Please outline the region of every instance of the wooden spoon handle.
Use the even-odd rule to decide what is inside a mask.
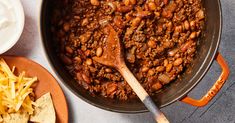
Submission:
[[[132,73],[127,67],[128,66],[124,65],[122,66],[118,69],[119,71],[131,87],[140,99],[145,105],[148,110],[154,115],[155,120],[159,123],[169,123],[169,122],[164,115],[160,110],[155,104],[148,94]]]
[[[147,97],[142,101],[150,112],[153,114],[155,120],[159,123],[169,123],[169,122],[165,116],[155,104],[151,98],[150,97],[149,95],[148,97]]]

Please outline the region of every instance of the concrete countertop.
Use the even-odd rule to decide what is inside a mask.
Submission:
[[[186,123],[190,122],[211,123],[235,123],[235,0],[221,0],[223,13],[223,30],[221,42],[219,52],[224,56],[228,63],[231,71],[229,78],[222,89],[217,95],[207,106],[200,108],[195,107],[185,104],[181,102],[176,102],[173,104],[162,109],[169,119],[171,121],[174,123]],[[150,113],[134,114],[125,114],[115,113],[103,110],[95,107],[83,101],[77,97],[72,93],[60,82],[59,82],[64,91],[65,95],[66,95],[70,113],[70,123],[154,123]],[[23,56],[33,60],[37,62],[42,65],[55,75],[49,65],[44,54],[39,34],[37,25],[39,20],[38,15],[38,7],[39,2],[36,0],[20,0],[23,4],[25,12],[26,20],[24,31],[18,43],[9,51],[5,54],[18,55]],[[215,61],[209,71],[200,83],[190,94],[191,97],[199,98],[210,88],[217,79],[221,71],[219,66]]]

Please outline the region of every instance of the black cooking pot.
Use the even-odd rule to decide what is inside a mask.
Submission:
[[[206,27],[204,33],[203,31],[204,36],[200,39],[200,44],[198,47],[198,54],[195,59],[192,67],[189,73],[185,73],[179,81],[179,79],[172,83],[156,94],[153,98],[159,107],[163,107],[172,103],[178,100],[182,100],[182,101],[195,106],[203,106],[207,104],[216,94],[220,89],[224,83],[228,76],[229,72],[228,66],[221,55],[217,51],[220,41],[221,30],[222,22],[221,8],[219,0],[202,0],[203,6],[205,7],[206,19]],[[43,0],[41,10],[40,26],[41,30],[41,35],[45,51],[50,62],[55,71],[62,81],[72,92],[85,101],[91,104],[100,108],[108,110],[117,112],[132,113],[145,112],[147,110],[141,101],[137,100],[123,101],[114,100],[98,96],[92,97],[84,88],[79,85],[67,71],[65,67],[58,57],[55,51],[55,47],[51,36],[50,27],[50,21],[52,12],[53,4],[52,0]],[[215,57],[221,66],[223,70],[221,75],[218,80],[215,84],[201,100],[195,100],[188,97],[187,98],[187,94],[199,83],[202,78],[206,73],[210,67]]]

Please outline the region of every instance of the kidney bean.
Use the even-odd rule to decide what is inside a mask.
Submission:
[[[189,4],[193,4],[194,2],[194,0],[189,0],[188,2]]]
[[[173,13],[169,11],[165,10],[163,10],[161,14],[163,18],[164,17],[168,19],[171,19],[173,17]]]
[[[201,31],[197,31],[199,32],[196,32],[196,36],[199,37],[201,33]]]
[[[95,6],[99,6],[100,3],[99,0],[90,0],[91,4]]]
[[[84,54],[88,57],[89,56],[91,55],[91,51],[90,50],[86,50]]]
[[[182,64],[183,63],[183,59],[181,58],[177,58],[174,62],[174,66],[178,66]]]
[[[84,18],[81,22],[81,26],[85,26],[88,25],[89,21],[88,18]]]
[[[196,26],[196,22],[193,20],[194,21],[190,21],[190,26],[191,30],[195,30]]]
[[[81,64],[82,63],[82,59],[81,58],[77,56],[76,58],[75,56],[74,60],[77,62],[75,63]]]
[[[134,5],[136,4],[136,0],[130,0],[130,2],[133,6]]]
[[[74,19],[79,20],[82,18],[80,16],[76,16],[76,14],[74,17],[73,15]]]
[[[168,51],[168,55],[172,57],[173,56],[177,53],[179,49],[177,48],[174,49],[170,51]]]
[[[159,18],[161,15],[161,13],[159,12],[154,12],[155,16]]]
[[[188,47],[189,49],[193,43],[193,40],[190,40],[188,41],[182,45],[180,49],[181,49],[182,53],[183,52],[187,51]]]
[[[154,2],[150,2],[148,3],[148,7],[151,11],[155,11],[157,8],[156,4]]]
[[[163,87],[161,83],[159,82],[157,82],[152,85],[152,89],[156,91],[162,88]]]
[[[87,32],[84,34],[80,35],[80,37],[79,38],[82,43],[86,43],[90,38],[92,33],[91,32]]]
[[[112,72],[112,69],[108,68],[107,69],[106,67],[105,72],[110,73]]]
[[[192,32],[189,37],[191,39],[195,39],[197,37],[197,33],[196,32]]]
[[[148,74],[149,76],[153,76],[155,73],[156,72],[152,69],[150,69],[149,71],[148,69]]]
[[[177,38],[178,39],[180,33],[178,32],[174,32],[172,36],[173,38]]]
[[[184,22],[184,28],[187,30],[191,29],[190,28],[189,22],[187,20],[185,21]]]
[[[67,53],[72,54],[73,53],[73,49],[69,46],[66,46],[65,49]]]
[[[130,51],[131,54],[135,55],[136,49],[136,48],[137,47],[133,46]]]
[[[168,0],[163,0],[163,2],[166,6],[168,4]]]
[[[125,15],[126,21],[128,21],[128,22],[132,20],[133,18],[133,16],[131,12],[126,14]]]
[[[76,75],[77,80],[82,81],[83,81],[83,78],[81,73],[79,72],[77,72]]]
[[[165,48],[171,48],[173,46],[172,42],[168,41],[166,41],[161,45]]]
[[[176,54],[175,54],[174,58],[179,58],[180,56],[180,54],[178,53]]]
[[[172,64],[168,64],[166,67],[166,72],[172,71],[171,70],[173,66]]]
[[[165,67],[163,66],[159,66],[155,69],[159,72],[163,72],[165,69]]]
[[[103,50],[100,46],[99,48],[97,48],[96,52],[96,56],[100,57],[101,55],[102,57]]]
[[[176,2],[171,0],[167,6],[166,7],[167,10],[171,12],[174,12],[177,8],[177,4],[175,3]]]
[[[107,89],[107,94],[110,95],[117,90],[117,84],[113,83],[109,83],[111,84],[108,84]]]
[[[70,29],[70,23],[64,23],[63,28],[65,32],[68,32]]]
[[[68,65],[72,64],[72,60],[67,56],[63,54],[61,54],[60,57],[64,64],[65,63],[67,65]]]
[[[204,11],[203,10],[199,10],[196,14],[196,18],[199,20],[201,20],[205,18],[204,13]]]
[[[92,59],[87,59],[85,63],[89,66],[92,65]]]
[[[117,7],[116,6],[113,2],[108,2],[107,4],[111,9],[112,10],[108,13],[111,14],[116,11]]]
[[[125,5],[126,6],[130,5],[130,0],[123,0],[123,2]]]
[[[129,51],[127,54],[126,52],[126,59],[129,61],[127,62],[134,63],[135,61],[135,55],[130,53]]]
[[[82,77],[84,81],[88,84],[92,83],[91,82],[91,80],[86,74],[82,74]]]
[[[65,36],[66,33],[61,29],[60,31],[59,29],[59,33],[58,31],[57,36],[61,38]]]
[[[165,68],[168,64],[168,60],[166,59],[165,58],[164,63],[163,61]]]
[[[149,69],[149,67],[145,66],[143,66],[141,70],[143,72],[147,72]]]
[[[147,42],[147,45],[151,48],[156,48],[156,42],[152,40],[151,40]]]
[[[168,22],[166,25],[168,31],[171,31],[173,27],[173,26],[172,22]]]
[[[89,66],[89,70],[91,73],[95,73],[97,70],[95,67]]]
[[[160,80],[163,84],[167,84],[171,81],[169,76],[165,74],[161,74],[158,76],[159,82]]]
[[[180,25],[175,27],[175,32],[177,32],[181,33],[183,30],[182,26]]]
[[[156,66],[160,64],[160,61],[157,59],[156,59],[153,61],[153,65]]]
[[[190,55],[195,53],[196,49],[197,48],[189,48],[187,51],[188,54]]]
[[[163,26],[162,25],[158,25],[157,27],[156,34],[161,35],[163,32]]]
[[[141,18],[139,17],[134,18],[131,22],[131,26],[134,27],[138,27],[141,21]]]

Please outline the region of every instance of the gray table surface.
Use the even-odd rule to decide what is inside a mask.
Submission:
[[[207,122],[212,123],[235,123],[235,56],[235,0],[221,0],[223,13],[223,29],[222,38],[219,51],[223,54],[229,65],[231,72],[229,78],[222,89],[218,94],[207,106],[200,108],[195,107],[185,104],[181,102],[176,102],[171,105],[164,108],[162,110],[167,116],[172,123],[179,123],[198,122],[203,123]],[[67,98],[69,109],[69,122],[72,123],[154,123],[150,113],[134,114],[125,114],[115,113],[103,110],[90,105],[78,98],[65,87],[62,82],[59,82]],[[5,54],[17,55],[26,57],[31,59],[37,62],[42,65],[46,68],[54,75],[55,75],[50,67],[43,51],[41,41],[38,30],[39,30],[37,25],[39,20],[38,7],[41,0],[20,0],[23,4],[25,12],[26,20],[24,31],[18,43],[10,50]],[[198,98],[206,92],[213,84],[220,74],[221,70],[218,64],[214,62],[211,68],[204,78],[200,83],[189,95],[193,97]]]

